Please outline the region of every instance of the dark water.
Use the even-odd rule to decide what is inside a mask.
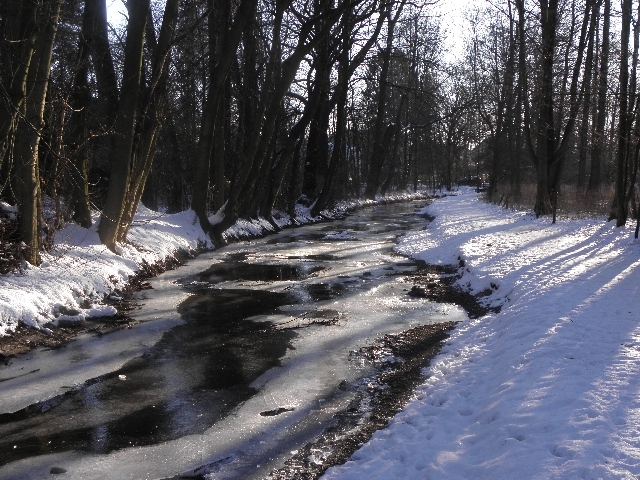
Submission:
[[[276,281],[299,280],[324,269],[322,266],[305,264],[252,264],[232,261],[214,265],[200,274],[200,280],[212,283],[228,280],[269,281]]]
[[[300,316],[325,321],[339,314],[332,309],[309,309],[309,305],[368,288],[375,279],[371,272],[365,271],[355,276],[345,275],[331,281],[303,282],[350,260],[342,243],[336,241],[336,252],[312,252],[306,255],[287,253],[288,244],[318,242],[329,233],[349,232],[385,236],[389,252],[396,235],[424,224],[413,212],[415,207],[396,205],[370,209],[370,213],[327,224],[288,230],[281,234],[250,244],[245,251],[225,253],[224,249],[214,253],[217,262],[194,277],[185,279],[179,287],[194,293],[177,308],[185,323],[167,332],[158,343],[117,371],[88,382],[82,386],[68,386],[67,393],[49,401],[12,414],[0,414],[0,465],[37,455],[72,450],[103,453],[130,447],[154,444],[205,431],[257,392],[250,384],[266,371],[279,365],[297,334],[295,328],[277,329],[267,321],[256,321],[255,317],[273,313],[283,306],[300,305]],[[217,288],[218,284],[229,281],[264,282],[292,281],[286,292],[275,292],[250,288]],[[277,262],[247,262],[262,251],[260,244],[280,248]],[[382,269],[389,274],[394,273],[403,262],[399,257],[396,264]],[[266,416],[284,413],[277,409],[260,413]]]
[[[101,453],[132,446],[149,445],[204,431],[256,392],[248,385],[267,370],[277,365],[290,346],[291,339],[296,335],[294,331],[276,331],[266,322],[247,321],[248,317],[273,312],[278,307],[295,301],[290,295],[259,291],[238,290],[208,290],[191,297],[180,305],[179,311],[188,322],[166,333],[160,342],[141,357],[130,362],[120,370],[68,395],[59,405],[45,412],[19,413],[0,417],[0,465],[30,456],[73,449]]]

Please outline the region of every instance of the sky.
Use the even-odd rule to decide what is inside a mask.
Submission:
[[[464,20],[465,12],[473,7],[488,3],[488,0],[437,0],[433,8],[437,15],[441,15],[443,28],[447,35],[446,44],[450,50],[453,58],[460,58],[463,53],[464,43]],[[108,19],[110,23],[115,24],[122,22],[126,15],[126,11],[123,0],[107,0]]]
[[[445,44],[451,52],[452,58],[459,58],[463,55],[465,33],[464,20],[465,12],[469,10],[471,7],[485,3],[480,0],[440,0],[435,6],[436,11],[441,15],[442,25],[446,35],[446,40]]]
[[[115,25],[123,21],[126,15],[126,8],[124,2],[121,0],[107,0],[107,14],[108,20],[110,24]]]

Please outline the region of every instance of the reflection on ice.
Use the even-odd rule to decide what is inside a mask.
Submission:
[[[372,365],[348,360],[350,354],[382,335],[401,331],[423,324],[465,318],[458,308],[447,309],[406,295],[407,285],[398,274],[415,266],[392,253],[394,235],[423,226],[423,220],[407,213],[414,209],[406,205],[391,205],[363,210],[345,220],[293,229],[263,240],[239,243],[191,261],[188,266],[153,282],[159,287],[148,294],[171,297],[183,322],[114,368],[110,374],[68,396],[48,412],[0,424],[0,463],[14,462],[0,468],[0,478],[35,478],[48,475],[52,467],[66,469],[65,478],[161,478],[184,474],[215,473],[214,478],[260,478],[332,423],[333,414],[346,408],[354,395],[349,386],[372,372]],[[358,242],[320,240],[329,232],[357,232]],[[169,304],[149,301],[141,313],[154,309],[153,316]],[[169,284],[178,278],[188,288]]]

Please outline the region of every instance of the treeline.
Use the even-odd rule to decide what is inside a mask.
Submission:
[[[239,217],[270,217],[275,209],[293,212],[297,201],[311,207],[315,216],[337,199],[349,196],[374,195],[398,188],[417,187],[420,178],[440,178],[437,159],[438,83],[441,45],[437,22],[429,14],[429,7],[410,4],[405,0],[165,0],[128,0],[126,18],[122,25],[108,23],[106,0],[7,0],[0,5],[0,26],[2,34],[2,100],[0,107],[0,197],[7,203],[18,206],[18,232],[3,239],[26,242],[25,259],[37,265],[40,252],[55,229],[71,219],[86,228],[92,225],[92,212],[100,212],[99,236],[112,251],[126,236],[140,201],[150,208],[171,212],[193,207],[206,231],[216,238]],[[212,226],[207,217],[224,207],[224,223]],[[431,165],[418,160],[429,156]]]
[[[488,177],[488,197],[495,201],[518,198],[527,182],[535,184],[534,210],[537,215],[552,214],[554,222],[563,187],[570,186],[578,203],[587,204],[600,196],[607,198],[609,220],[615,219],[618,226],[624,225],[630,215],[637,219],[636,182],[640,149],[639,97],[637,84],[640,25],[640,2],[600,0],[509,0],[475,10],[468,16],[470,33],[464,65],[466,96],[473,103],[467,144],[459,137],[458,148],[476,154],[480,168]]]
[[[98,211],[100,239],[112,250],[125,239],[140,201],[153,210],[172,212],[193,208],[205,230],[215,239],[239,217],[270,217],[277,210],[293,213],[298,203],[311,208],[315,216],[338,198],[381,195],[394,189],[447,188],[464,181],[476,185],[487,179],[489,199],[506,203],[521,198],[528,184],[536,187],[530,202],[537,215],[555,215],[563,188],[570,185],[579,200],[610,195],[610,216],[623,226],[629,215],[637,216],[636,193],[640,131],[637,74],[640,27],[640,2],[600,0],[506,0],[468,10],[465,31],[448,33],[466,38],[464,57],[454,61],[443,54],[443,33],[432,2],[417,3],[400,0],[128,0],[122,23],[108,24],[106,0],[6,0],[0,4],[1,59],[0,110],[0,200],[18,207],[14,232],[0,203],[0,244],[25,242],[24,258],[35,265],[57,228],[71,220],[87,228]],[[224,222],[212,226],[209,216],[223,208]]]

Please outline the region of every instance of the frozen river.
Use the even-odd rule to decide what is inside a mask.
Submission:
[[[189,477],[210,473],[212,479],[262,478],[331,424],[334,414],[345,409],[355,394],[352,387],[373,374],[373,367],[353,353],[381,336],[426,324],[465,319],[464,311],[454,306],[433,303],[406,295],[409,285],[405,278],[416,266],[392,252],[398,234],[423,228],[426,222],[415,213],[421,202],[368,207],[343,220],[290,229],[264,239],[236,243],[189,261],[188,265],[151,280],[154,289],[137,294],[143,308],[134,314],[139,325],[101,337],[85,335],[59,350],[35,350],[0,367],[0,478],[67,478],[126,479]]]

